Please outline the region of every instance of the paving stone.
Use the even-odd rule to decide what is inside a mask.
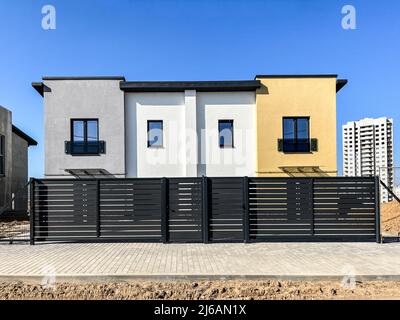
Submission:
[[[172,276],[193,277],[197,276],[226,277],[325,277],[343,276],[350,272],[360,276],[400,278],[400,243],[377,244],[373,243],[292,243],[216,244],[171,244],[149,243],[108,243],[46,244],[33,245],[0,245],[0,277],[21,276],[40,276],[53,269],[57,275],[68,276],[130,276],[161,277]]]

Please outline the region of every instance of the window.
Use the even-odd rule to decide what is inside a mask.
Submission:
[[[310,152],[309,122],[309,117],[284,117],[283,120],[283,152]]]
[[[71,154],[98,154],[100,151],[99,144],[99,140],[98,119],[71,119]]]
[[[155,148],[159,148],[163,147],[163,121],[161,120],[148,120],[147,125],[147,146],[150,147]]]
[[[0,135],[0,176],[6,175],[5,174],[5,137],[4,135]]]
[[[233,143],[233,120],[220,120],[218,121],[219,139],[219,144],[220,148],[233,148],[234,144]]]

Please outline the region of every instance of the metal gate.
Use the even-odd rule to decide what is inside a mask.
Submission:
[[[212,242],[231,242],[239,241],[243,242],[244,235],[245,209],[245,200],[246,196],[244,192],[244,188],[245,180],[240,177],[236,178],[211,178],[207,180],[209,205],[209,221],[208,240]]]
[[[175,178],[173,179],[168,179],[168,223],[167,230],[168,237],[167,241],[174,242],[203,242],[202,191],[202,183],[201,178]]]

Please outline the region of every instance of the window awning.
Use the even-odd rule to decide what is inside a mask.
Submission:
[[[91,168],[93,169],[65,169],[66,172],[78,178],[113,178],[116,177],[107,171],[108,170],[102,169],[95,169]]]
[[[279,167],[282,171],[292,177],[301,177],[324,176],[328,176],[328,174],[322,170],[321,170],[319,166],[286,166],[284,167]]]

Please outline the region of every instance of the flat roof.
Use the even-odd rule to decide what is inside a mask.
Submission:
[[[262,86],[260,80],[237,80],[235,81],[161,81],[151,82],[153,81],[145,82],[127,82],[125,81],[120,83],[120,89],[127,92],[158,92],[162,91],[167,92],[177,92],[187,90],[195,90],[201,92],[232,91],[254,91]]]
[[[195,90],[201,92],[241,91],[255,91],[261,87],[261,81],[256,78],[337,78],[338,74],[272,74],[268,75],[264,74],[262,75],[256,75],[254,80],[201,81],[126,81],[124,76],[46,76],[41,79],[46,80],[120,80],[120,89],[126,92],[178,92],[186,90]],[[43,82],[33,82],[32,87],[43,97],[46,87]],[[336,92],[340,91],[348,82],[346,79],[338,79],[336,83]]]
[[[38,144],[36,140],[35,140],[18,128],[14,125],[12,125],[12,132],[14,133],[23,139],[27,141],[29,147],[30,146],[36,146]]]
[[[257,75],[256,74],[255,79],[260,78],[269,78],[273,79],[280,78],[336,78],[339,76],[336,74],[284,74],[278,75],[274,74],[270,75],[264,75],[266,74],[262,75]],[[348,82],[348,80],[346,79],[337,79],[336,84],[336,93],[340,91]]]
[[[337,78],[339,76],[336,74],[260,74],[262,75],[257,75],[256,74],[255,79],[258,78],[329,78],[333,77]]]
[[[123,76],[44,76],[43,78],[42,76],[42,80],[120,80],[125,81],[125,77]]]

